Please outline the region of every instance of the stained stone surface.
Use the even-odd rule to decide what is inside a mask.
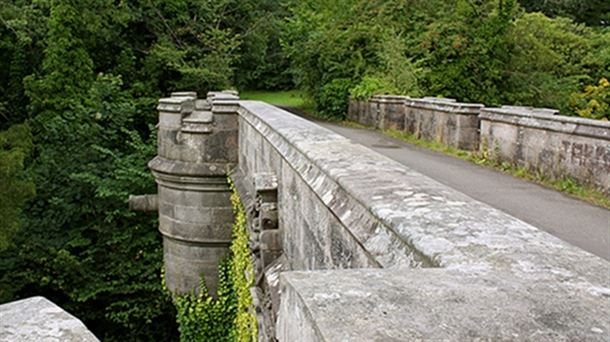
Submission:
[[[486,108],[480,114],[481,128],[481,149],[494,158],[528,167],[558,178],[569,176],[589,185],[598,187],[610,195],[610,123],[599,120],[552,115],[557,111],[544,109],[510,106],[504,106],[500,108]]]
[[[381,129],[392,129],[406,132],[420,138],[437,141],[452,147],[468,150],[477,150],[479,141],[479,124],[478,115],[483,106],[482,104],[459,103],[452,99],[425,97],[420,99],[401,96],[382,95],[374,96],[368,101],[350,100],[347,117],[351,120],[369,126]]]
[[[484,272],[463,272],[459,270],[429,269],[371,270],[348,270],[281,273],[282,301],[277,329],[279,341],[384,341],[550,341],[607,341],[610,337],[610,312],[608,308],[609,294],[597,292],[595,288],[581,291],[551,279],[534,282],[523,282],[506,273]]]
[[[539,340],[543,341],[608,340],[610,309],[610,263],[561,240],[509,215],[482,203],[313,123],[261,102],[241,101],[239,112],[239,169],[246,178],[260,172],[274,172],[278,178],[279,227],[282,231],[286,270],[314,271],[309,273],[284,273],[281,281],[282,291],[277,336],[281,341],[442,340]],[[377,308],[386,308],[392,315],[377,312]],[[348,271],[328,270],[346,268],[362,268]]]
[[[479,104],[459,103],[452,99],[444,99],[425,97],[421,99],[385,95],[372,97],[369,101],[350,99],[347,118],[367,126],[383,129],[389,128],[408,133],[418,138],[437,141],[446,145],[466,150],[480,150],[498,161],[516,164],[558,179],[568,176],[610,194],[610,123],[604,121],[558,115],[559,111],[555,109],[518,106],[503,106],[499,108],[487,108]]]
[[[50,301],[43,297],[33,297],[0,305],[0,341],[5,342],[90,342],[99,341],[87,328],[81,321]]]
[[[237,160],[237,118],[235,105],[238,98],[234,93],[208,93],[209,100],[197,100],[194,92],[180,92],[159,101],[158,155],[148,164],[158,185],[157,199],[159,218],[159,230],[163,236],[165,277],[168,289],[175,293],[198,292],[202,276],[205,280],[207,288],[212,295],[216,294],[219,261],[227,255],[231,239],[231,226],[234,220],[230,199],[230,190],[226,176]]]

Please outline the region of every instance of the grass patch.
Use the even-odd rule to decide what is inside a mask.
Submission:
[[[295,108],[310,112],[312,111],[313,107],[312,101],[301,91],[297,90],[291,90],[289,91],[244,91],[240,93],[240,98],[244,100],[256,100],[266,102],[273,105]]]
[[[441,143],[434,141],[423,140],[411,134],[391,129],[379,130],[350,121],[342,121],[341,125],[347,127],[374,130],[380,131],[389,136],[402,141],[431,150],[443,153],[449,155],[481,165],[495,169],[519,178],[534,182],[543,186],[554,189],[561,192],[598,206],[610,209],[610,198],[601,191],[583,185],[571,177],[567,177],[560,179],[553,179],[549,177],[542,172],[504,162],[499,161],[486,153],[475,151],[467,151],[447,146]]]

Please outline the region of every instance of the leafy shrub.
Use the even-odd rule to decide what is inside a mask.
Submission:
[[[602,78],[598,83],[598,85],[589,85],[585,87],[584,92],[573,94],[571,101],[573,107],[575,111],[579,116],[587,118],[596,119],[610,120],[610,83],[607,78]]]
[[[181,341],[189,342],[206,341],[232,341],[233,329],[234,320],[236,316],[236,300],[231,278],[231,259],[226,259],[220,263],[219,268],[217,294],[216,298],[212,297],[208,291],[203,276],[201,279],[200,290],[199,294],[190,294],[174,295],[174,302],[177,312],[176,318]]]
[[[322,86],[317,97],[316,110],[318,115],[326,118],[343,119],[347,108],[349,96],[349,90],[352,86],[352,80],[344,78],[340,78],[338,79],[334,79],[330,82]]]
[[[398,91],[385,79],[377,77],[365,76],[356,86],[350,89],[350,95],[354,98],[360,100],[366,100],[374,95],[385,94],[397,94]]]
[[[32,136],[28,124],[12,125],[7,131],[0,131],[0,214],[3,223],[0,227],[0,252],[12,244],[11,243],[14,236],[19,230],[21,226],[21,215],[26,202],[34,196],[35,192],[35,185],[24,175],[24,162],[33,149]]]
[[[533,106],[557,108],[564,112],[568,111],[571,94],[579,91],[583,82],[591,82],[588,74],[601,68],[599,58],[593,56],[598,50],[596,46],[595,33],[592,29],[574,23],[566,18],[557,18],[553,19],[546,17],[540,13],[527,13],[516,20],[510,31],[509,38],[513,47],[511,60],[507,63],[505,96],[502,100],[506,103],[525,104]]]
[[[233,340],[242,342],[257,341],[257,324],[255,315],[251,312],[252,306],[252,298],[250,293],[250,289],[254,283],[254,275],[252,259],[249,247],[249,238],[247,227],[246,213],[233,182],[230,179],[230,183],[232,191],[231,200],[235,217],[235,221],[233,227],[233,240],[230,247],[231,257],[231,279],[236,298],[236,315],[234,321]]]

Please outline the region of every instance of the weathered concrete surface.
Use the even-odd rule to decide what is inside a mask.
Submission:
[[[373,267],[392,268],[391,274],[405,274],[405,279],[426,277],[428,271],[411,271],[406,268],[437,267],[441,278],[448,277],[444,284],[460,282],[460,274],[465,276],[464,282],[482,286],[481,291],[488,291],[511,279],[516,297],[510,309],[517,314],[522,304],[527,308],[558,308],[549,314],[542,310],[544,319],[571,320],[566,331],[558,324],[554,336],[568,340],[576,330],[596,333],[608,334],[607,326],[598,327],[601,317],[610,312],[609,265],[607,261],[568,244],[526,223],[471,198],[398,163],[317,125],[266,104],[252,101],[242,101],[239,109],[240,139],[239,168],[246,178],[260,172],[274,172],[278,178],[279,229],[283,232],[283,248],[288,270],[314,270],[334,268],[360,268]],[[303,333],[301,340],[318,337],[316,325],[307,322],[307,312],[284,306],[295,302],[289,300],[281,304],[280,321],[296,323]],[[503,337],[501,331],[479,326],[455,325],[454,336],[478,336]],[[456,292],[464,291],[464,301],[486,310],[504,305],[503,296],[496,301],[477,299],[478,291],[452,287]],[[533,331],[532,317],[515,321],[509,332],[518,331],[521,323],[526,331]],[[431,299],[421,297],[421,307],[441,309],[431,294]],[[318,277],[315,285],[326,288],[333,286],[329,278]],[[342,306],[337,301],[336,312],[348,312],[349,301]],[[562,304],[571,298],[578,304],[578,310]],[[287,324],[281,322],[277,337],[288,336],[280,329]],[[330,305],[323,301],[319,305],[313,302],[311,307]],[[550,326],[542,337],[551,337]],[[345,329],[361,329],[346,323]],[[434,292],[436,288],[431,284],[426,290]],[[313,314],[312,319],[316,321],[321,317]]]
[[[549,111],[507,106],[500,108],[487,108],[482,111],[480,116],[481,124],[481,149],[489,153],[491,157],[517,164],[536,170],[540,170],[545,174],[558,178],[570,176],[583,183],[598,187],[610,195],[610,123],[597,120],[561,116],[549,114]]]
[[[610,337],[610,292],[599,292],[594,286],[584,291],[563,284],[554,278],[542,279],[536,276],[516,279],[511,274],[438,269],[409,269],[371,270],[354,270],[299,272],[289,272],[281,274],[282,300],[277,329],[279,341],[528,341],[607,341]]]
[[[0,305],[0,341],[7,342],[78,342],[99,341],[86,327],[81,321],[68,313],[50,301],[43,297],[33,297],[16,301]]]
[[[325,122],[316,123],[391,158],[412,169],[428,176],[477,200],[486,203],[574,245],[584,249],[605,259],[610,261],[610,211],[584,202],[530,182],[513,177],[504,173],[440,153],[421,148],[387,136],[382,133],[366,129],[351,128]]]

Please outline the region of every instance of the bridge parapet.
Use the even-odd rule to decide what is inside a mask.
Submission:
[[[547,175],[557,178],[570,176],[584,183],[601,189],[610,195],[610,123],[605,121],[556,115],[559,111],[548,109],[508,106],[497,108],[485,108],[480,114],[481,128],[481,149],[488,153],[492,158],[535,169]]]
[[[259,172],[272,172],[277,175],[278,187],[279,228],[282,232],[285,263],[281,275],[281,302],[278,314],[277,336],[281,341],[304,340],[327,341],[343,340],[434,339],[464,340],[604,340],[610,331],[610,304],[609,263],[487,205],[481,203],[313,123],[261,102],[241,101],[239,111],[239,174],[246,179]]]
[[[560,179],[566,177],[574,178],[581,183],[597,188],[610,195],[610,123],[604,121],[558,115],[559,111],[555,109],[518,106],[503,106],[499,108],[489,108],[479,104],[459,103],[452,99],[426,97],[419,99],[390,95],[377,95],[366,101],[354,99],[350,100],[347,118],[364,125],[381,129],[391,129],[403,132],[425,140],[436,141],[448,146],[469,151],[482,151],[501,162],[507,162],[542,173],[550,178]]]
[[[610,333],[610,304],[609,263],[489,206],[479,202],[318,125],[262,102],[212,96],[213,123],[225,116],[227,127],[232,127],[239,144],[225,144],[227,140],[208,140],[215,148],[229,149],[225,167],[235,167],[232,175],[246,208],[250,209],[249,221],[252,232],[272,231],[267,258],[260,252],[254,301],[258,306],[261,339],[287,341],[435,340],[581,340],[604,341]],[[196,269],[193,265],[211,265],[208,248],[213,248],[214,231],[204,229],[209,222],[230,224],[231,217],[211,214],[206,209],[224,202],[226,190],[191,188],[194,178],[209,184],[223,173],[182,173],[179,181],[170,178],[166,184],[164,176],[188,166],[187,170],[212,170],[202,149],[202,162],[172,160],[173,167],[162,169],[151,161],[151,166],[159,183],[159,214],[172,218],[185,207],[202,207],[206,215],[193,212],[178,219],[196,219],[202,244],[191,243],[176,258],[171,245],[165,263],[173,263],[174,275],[189,277],[204,268]],[[163,191],[180,190],[173,198],[174,208],[162,213]],[[165,239],[173,243],[172,226],[161,226]],[[436,106],[448,106],[448,102],[428,99]],[[376,99],[387,104],[401,101]]]

